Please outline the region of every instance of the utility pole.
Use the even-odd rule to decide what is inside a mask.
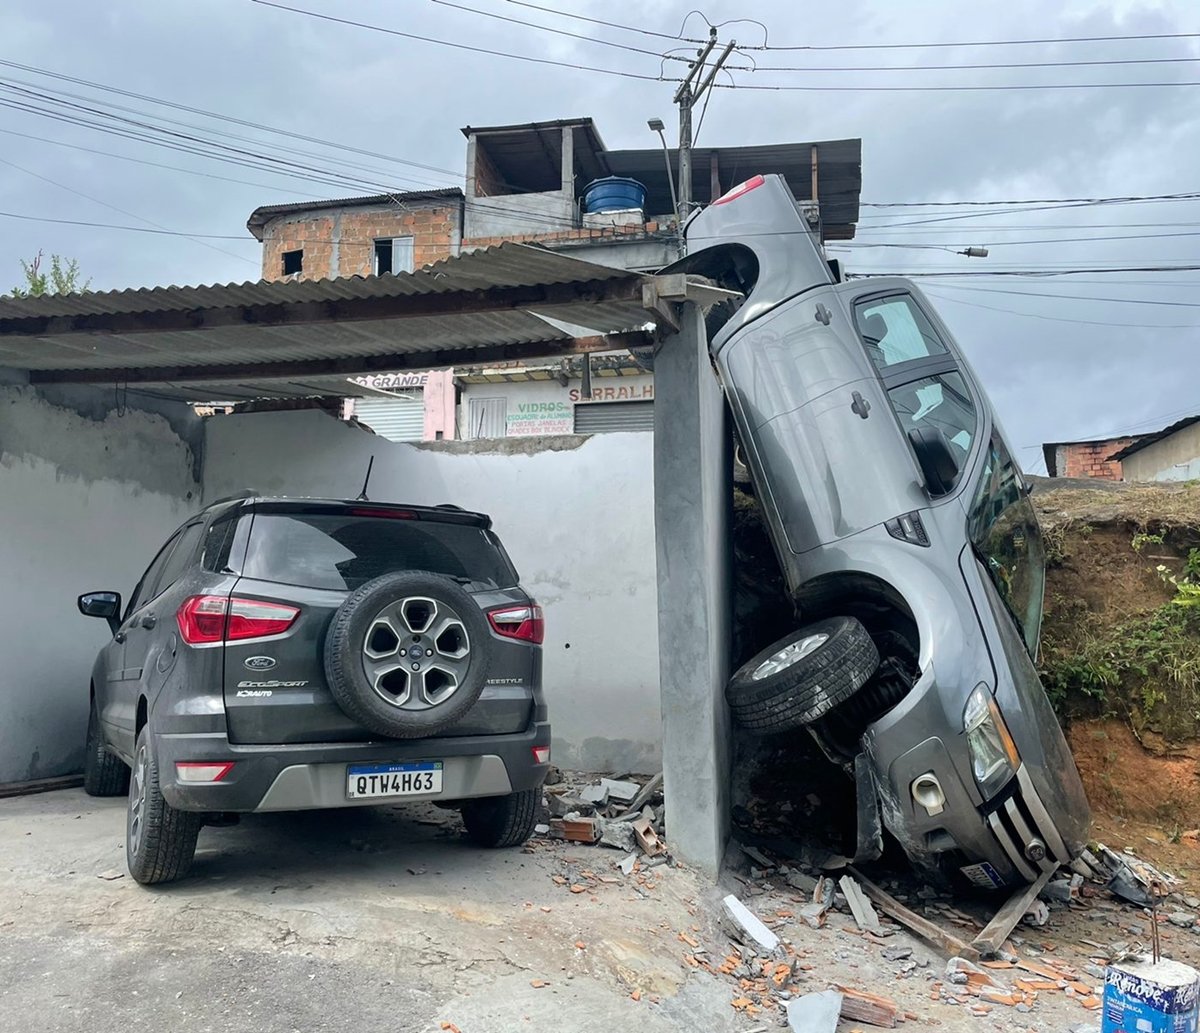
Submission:
[[[717,45],[716,28],[710,28],[710,37],[705,46],[697,52],[696,62],[691,63],[688,74],[677,90],[672,101],[679,106],[679,172],[677,221],[681,228],[690,213],[692,194],[692,110],[710,88],[718,72],[735,47],[737,41],[730,41],[713,64],[707,76],[700,81],[707,59]]]

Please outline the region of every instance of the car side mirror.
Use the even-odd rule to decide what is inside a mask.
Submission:
[[[80,613],[86,616],[106,619],[114,635],[120,626],[121,598],[120,593],[108,591],[99,591],[84,594],[78,597],[77,604]]]
[[[909,430],[908,435],[926,482],[926,486],[930,495],[936,497],[944,495],[953,489],[960,471],[958,461],[944,432],[938,428],[920,427]]]

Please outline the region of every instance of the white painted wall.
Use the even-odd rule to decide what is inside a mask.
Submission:
[[[206,501],[245,487],[264,493],[352,498],[359,490],[370,455],[375,455],[370,492],[372,500],[424,504],[448,502],[489,513],[527,588],[547,610],[544,679],[555,734],[554,759],[565,768],[657,772],[661,758],[652,461],[653,435],[643,433],[411,445],[386,441],[312,410],[212,417],[206,423],[204,494]]]
[[[74,409],[50,404],[28,387],[0,387],[0,582],[5,590],[0,610],[0,686],[0,784],[72,773],[82,770],[91,668],[97,653],[110,637],[104,622],[78,614],[76,596],[87,590],[117,589],[125,598],[170,532],[198,507],[199,484],[193,479],[193,453],[163,417],[129,409],[124,416],[85,417]],[[101,396],[111,405],[111,388]]]
[[[573,432],[575,405],[580,404],[603,404],[612,401],[652,400],[654,396],[654,378],[652,374],[636,375],[602,375],[597,373],[592,376],[592,400],[581,400],[582,380],[571,379],[565,387],[555,379],[521,381],[471,382],[464,385],[461,394],[461,407],[464,430],[463,437],[470,437],[469,419],[470,401],[474,399],[502,397],[506,399],[508,437],[539,436]]]

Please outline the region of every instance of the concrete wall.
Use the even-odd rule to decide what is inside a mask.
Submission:
[[[247,486],[266,493],[349,497],[357,493],[370,456],[376,456],[369,493],[373,500],[431,504],[450,502],[489,513],[527,588],[547,610],[544,677],[555,732],[554,758],[561,766],[595,770],[658,771],[661,756],[651,435],[618,433],[593,436],[409,445],[382,440],[315,411],[216,416],[207,421],[204,493],[207,500]]]
[[[79,615],[74,601],[87,590],[117,589],[126,597],[169,533],[198,507],[198,456],[186,439],[195,420],[182,405],[169,418],[134,408],[137,400],[123,399],[123,415],[116,414],[112,389],[64,392],[56,405],[27,386],[0,386],[0,582],[5,590],[0,609],[0,690],[4,712],[0,724],[0,782],[23,781],[77,772],[82,769],[91,668],[97,652],[110,638],[106,623]]]
[[[1144,447],[1126,458],[1122,464],[1123,476],[1126,481],[1185,481],[1200,478],[1200,423],[1193,423],[1169,436]]]

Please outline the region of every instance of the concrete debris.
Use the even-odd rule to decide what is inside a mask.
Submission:
[[[780,942],[778,937],[770,930],[735,896],[731,894],[722,899],[724,916],[728,919],[727,925],[737,942],[745,942],[746,937],[768,952],[773,952],[779,948]]]
[[[742,852],[759,866],[764,869],[773,869],[776,867],[774,862],[754,846],[739,844]]]
[[[877,914],[869,899],[865,895],[856,880],[851,875],[841,877],[839,885],[854,918],[860,929],[878,934],[883,931]]]
[[[1068,903],[1080,900],[1082,887],[1084,880],[1083,875],[1075,874],[1068,879],[1059,879],[1048,882],[1042,890],[1040,895],[1041,899]]]
[[[608,803],[609,790],[602,784],[585,786],[579,795],[583,801],[596,807],[602,807]]]
[[[1168,920],[1171,924],[1181,928],[1191,928],[1195,926],[1197,920],[1196,915],[1190,912],[1176,912],[1168,915]]]
[[[125,877],[125,873],[116,869],[111,869],[97,875],[98,878],[108,881],[114,881]]]
[[[1108,889],[1115,896],[1141,907],[1150,907],[1169,892],[1170,887],[1178,884],[1179,880],[1130,853],[1126,852],[1119,854],[1100,844],[1098,850],[1109,880]]]
[[[661,791],[663,783],[663,773],[659,772],[645,784],[630,803],[626,811],[618,815],[618,819],[626,819],[634,817],[641,812],[642,808],[657,794]]]
[[[882,955],[885,960],[894,961],[904,961],[910,958],[913,952],[912,948],[895,946],[885,948],[882,952]]]
[[[1048,923],[1050,915],[1048,906],[1040,899],[1032,902],[1023,916],[1022,921],[1029,925],[1036,927],[1043,927]]]
[[[540,823],[534,826],[534,834],[543,836],[546,835],[550,832],[550,826],[547,824],[542,824]]]
[[[601,830],[599,844],[628,852],[636,850],[638,845],[635,831],[631,823],[612,820],[599,819]]]
[[[812,993],[786,1001],[786,1014],[789,1027],[795,1033],[835,1033],[843,1002],[843,995],[834,989],[817,993]]]
[[[789,886],[801,892],[811,896],[816,888],[818,880],[816,878],[805,873],[793,870],[788,872],[786,878]]]
[[[568,841],[592,844],[598,841],[601,835],[600,821],[595,818],[569,817],[552,819],[550,823],[551,834]]]
[[[619,781],[606,778],[601,778],[600,787],[605,792],[605,801],[614,800],[627,803],[633,801],[637,796],[641,788],[637,783],[625,781]]]
[[[552,817],[564,817],[569,814],[590,814],[594,808],[579,797],[571,794],[552,794],[547,794],[547,805]]]
[[[834,883],[831,878],[824,877],[818,880],[812,894],[812,902],[802,907],[798,914],[799,919],[812,929],[818,929],[824,926],[827,913],[833,904],[835,895]]]
[[[617,867],[621,870],[624,875],[628,875],[632,874],[637,864],[638,856],[636,853],[631,853],[621,861]]]

